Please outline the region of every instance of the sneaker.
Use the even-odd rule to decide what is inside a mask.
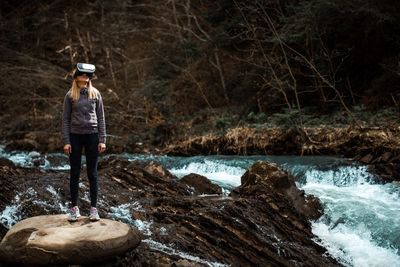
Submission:
[[[75,206],[70,209],[69,214],[68,221],[74,222],[77,221],[80,216],[81,216],[79,210],[78,206]]]
[[[97,208],[93,207],[91,207],[90,210],[90,215],[89,217],[90,221],[96,221],[100,220],[100,219]]]

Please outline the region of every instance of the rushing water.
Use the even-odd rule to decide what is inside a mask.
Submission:
[[[298,186],[308,194],[312,194],[320,198],[324,205],[325,213],[320,219],[312,224],[313,233],[318,237],[315,241],[326,247],[331,254],[346,266],[400,266],[400,183],[379,184],[374,182],[374,178],[365,167],[346,160],[332,157],[262,156],[202,156],[185,158],[181,157],[152,156],[121,154],[117,156],[131,160],[151,160],[158,161],[178,177],[191,173],[195,173],[205,176],[215,183],[223,187],[227,193],[233,188],[240,185],[240,178],[249,166],[258,160],[274,162],[298,177]],[[20,166],[37,166],[49,169],[68,169],[67,157],[61,154],[43,155],[31,152],[27,153],[22,152],[6,153],[0,146],[0,156],[7,157]],[[139,228],[146,236],[150,236],[149,223],[131,219],[128,207],[123,205],[112,209],[112,217],[123,219]],[[148,244],[154,248],[174,254],[183,254],[147,238]],[[134,209],[142,209],[137,203],[130,203],[129,206]],[[218,266],[217,262],[207,265]],[[3,215],[12,211],[4,210]]]

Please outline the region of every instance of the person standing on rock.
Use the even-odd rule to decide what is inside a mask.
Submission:
[[[97,89],[93,87],[91,81],[94,76],[95,70],[95,65],[84,63],[77,63],[73,76],[73,80],[71,88],[65,96],[64,100],[62,120],[62,130],[64,145],[64,152],[69,155],[70,167],[70,186],[71,206],[68,221],[77,221],[80,216],[78,205],[79,181],[81,166],[82,147],[84,148],[86,158],[87,174],[90,186],[90,197],[91,205],[89,217],[91,221],[96,221],[100,219],[96,206],[98,193],[98,175],[97,170],[99,153],[103,153],[106,148],[106,128],[104,110],[102,98],[100,93]]]

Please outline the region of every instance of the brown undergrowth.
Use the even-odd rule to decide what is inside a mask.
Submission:
[[[189,139],[170,146],[166,149],[166,153],[171,154],[238,154],[242,155],[263,154],[285,154],[308,155],[346,155],[351,156],[352,152],[356,152],[367,147],[373,150],[382,147],[398,147],[400,143],[400,130],[396,128],[382,128],[378,127],[358,128],[351,126],[337,128],[333,127],[294,128],[269,128],[259,129],[247,127],[230,128],[226,133],[221,135],[215,134],[211,134],[195,137]]]
[[[400,181],[400,129],[396,127],[361,127],[347,126],[338,128],[332,127],[294,128],[269,128],[259,129],[247,127],[239,127],[230,129],[224,135],[210,134],[204,136],[196,137],[170,145],[163,152],[169,155],[181,155],[185,156],[214,154],[235,155],[329,155],[350,158],[368,166],[371,172],[376,174],[382,182]]]

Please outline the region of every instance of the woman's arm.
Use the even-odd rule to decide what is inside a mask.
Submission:
[[[102,98],[100,93],[98,93],[98,100],[96,108],[96,113],[98,121],[99,142],[105,144],[106,142],[106,126],[105,121],[104,108]]]
[[[71,114],[72,106],[69,94],[67,93],[64,99],[63,109],[62,120],[62,131],[64,144],[70,144],[70,138],[71,118]]]

